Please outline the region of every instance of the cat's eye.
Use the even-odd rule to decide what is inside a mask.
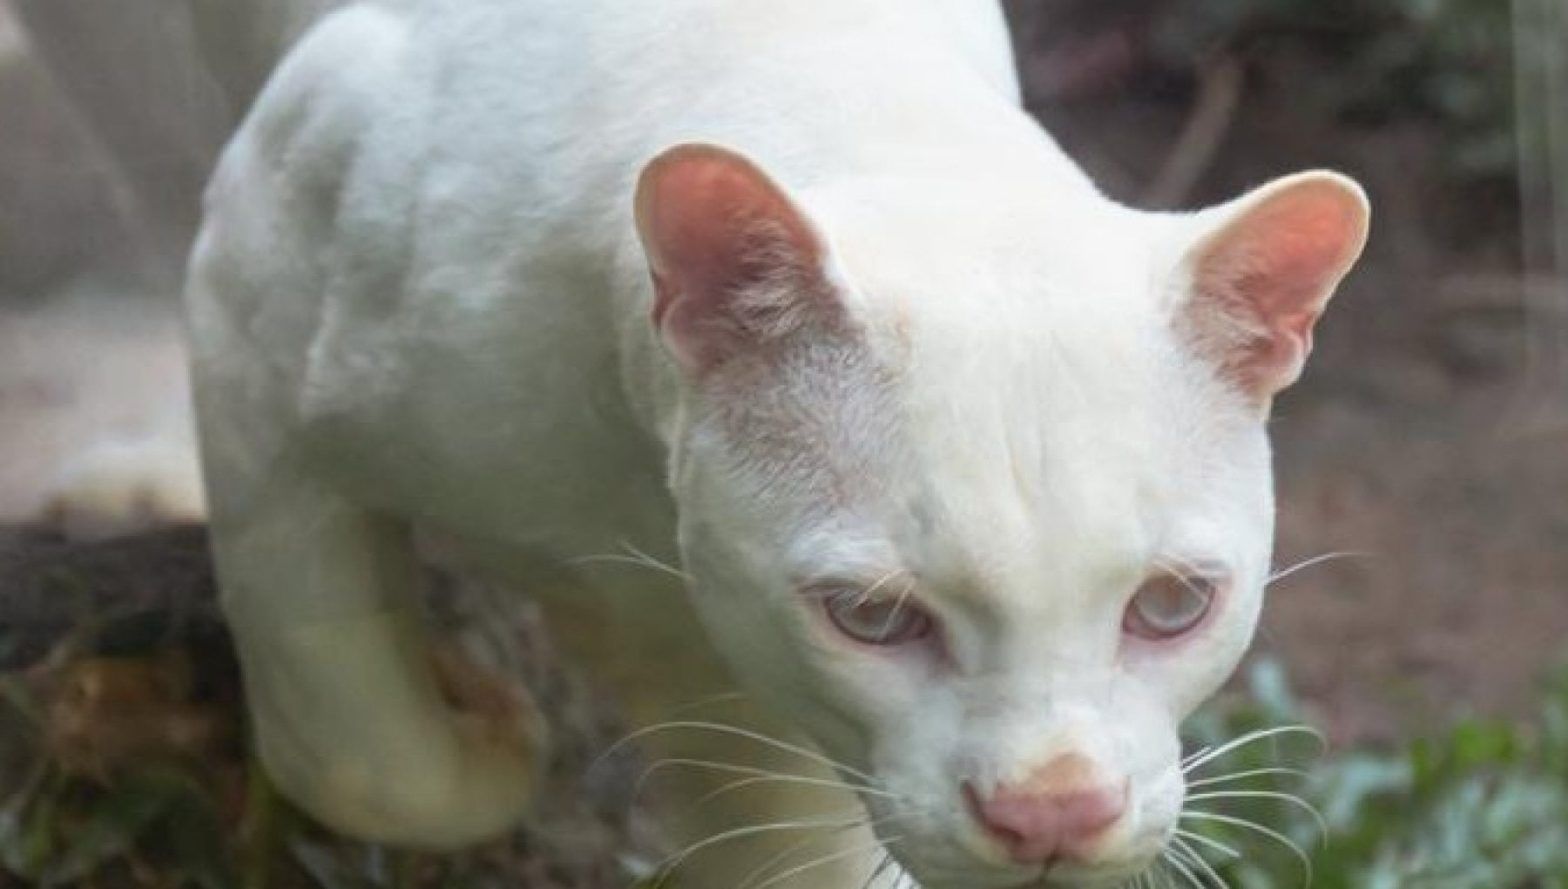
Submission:
[[[935,625],[933,617],[905,597],[867,597],[862,590],[846,587],[820,592],[822,606],[832,625],[845,636],[864,644],[882,646],[903,645],[929,636]]]
[[[1145,581],[1131,599],[1124,614],[1123,627],[1126,632],[1145,639],[1158,640],[1170,639],[1188,632],[1198,625],[1209,610],[1219,590],[1220,579],[1196,574],[1179,574],[1162,573]]]

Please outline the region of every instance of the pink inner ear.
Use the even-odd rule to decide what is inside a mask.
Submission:
[[[1248,228],[1237,235],[1244,262],[1263,277],[1257,296],[1261,301],[1260,312],[1297,314],[1326,302],[1335,281],[1345,268],[1357,240],[1359,227],[1353,210],[1341,200],[1324,195],[1303,195],[1289,200],[1279,199],[1280,206],[1264,206],[1241,222]]]
[[[1240,214],[1204,246],[1195,263],[1193,323],[1204,342],[1218,343],[1220,365],[1254,396],[1266,398],[1293,382],[1311,348],[1313,326],[1325,307],[1337,283],[1357,256],[1365,237],[1365,207],[1358,194],[1336,180],[1309,180],[1286,186]]]
[[[682,364],[690,370],[706,370],[752,339],[770,332],[762,322],[798,315],[796,304],[769,305],[766,300],[811,299],[826,287],[821,275],[822,251],[813,229],[786,195],[754,164],[737,154],[714,146],[684,144],[666,152],[647,165],[639,183],[635,205],[638,226],[657,289],[651,317]],[[794,293],[758,293],[762,285],[789,281]]]

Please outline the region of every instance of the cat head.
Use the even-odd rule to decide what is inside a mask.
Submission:
[[[1229,204],[1197,214],[1142,214],[1112,204],[1087,189],[988,181],[863,182],[788,193],[745,157],[710,145],[671,148],[643,171],[635,215],[656,291],[652,319],[681,377],[682,409],[671,462],[683,553],[697,607],[716,645],[755,694],[791,716],[860,787],[876,828],[911,874],[931,888],[1117,884],[1146,867],[1171,836],[1184,800],[1178,725],[1230,675],[1252,637],[1268,572],[1273,522],[1271,466],[1264,424],[1271,398],[1300,374],[1316,319],[1363,247],[1369,210],[1359,187],[1334,173],[1308,173],[1279,180]]]

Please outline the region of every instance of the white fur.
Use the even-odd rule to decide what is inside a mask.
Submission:
[[[1182,256],[1224,218],[1140,215],[1106,200],[1022,111],[998,8],[956,0],[410,2],[359,5],[331,16],[285,61],[226,154],[213,185],[189,287],[200,420],[226,604],[237,630],[264,758],[284,789],[320,815],[371,837],[438,845],[466,842],[512,823],[530,789],[533,754],[480,741],[453,728],[419,655],[406,529],[437,529],[486,569],[526,588],[550,566],[577,565],[584,585],[562,594],[639,666],[629,694],[672,708],[689,690],[727,687],[731,670],[765,713],[918,805],[865,797],[903,866],[930,888],[1022,885],[1039,874],[1006,862],[965,811],[958,788],[1015,779],[1060,752],[1080,751],[1131,783],[1133,813],[1105,840],[1098,866],[1053,872],[1079,886],[1123,878],[1162,844],[1182,797],[1176,725],[1230,673],[1252,634],[1269,557],[1272,520],[1269,454],[1258,410],[1225,386],[1173,331],[1188,290]],[[648,321],[652,294],[630,211],[635,176],[663,148],[692,140],[743,151],[787,189],[829,241],[836,291],[865,335],[859,350],[804,349],[761,396],[738,404],[683,380]],[[954,665],[937,671],[845,646],[808,609],[795,587],[817,577],[876,577],[898,569],[918,576],[921,599],[944,620]],[[1216,620],[1195,637],[1161,649],[1129,643],[1119,628],[1128,597],[1157,558],[1223,563],[1235,579]],[[578,561],[626,542],[683,565],[692,586]],[[787,885],[858,885],[876,856],[851,848],[865,833],[840,838],[843,859]],[[728,888],[759,860],[720,853],[691,860],[692,885]],[[726,809],[718,828],[776,816],[766,802]],[[766,427],[801,440],[794,452],[759,447],[746,431]]]

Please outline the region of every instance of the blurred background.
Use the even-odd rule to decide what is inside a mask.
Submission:
[[[1568,695],[1558,665],[1568,653],[1568,0],[1013,0],[1007,4],[1029,108],[1113,197],[1141,207],[1192,208],[1226,199],[1281,173],[1331,166],[1362,181],[1375,204],[1372,243],[1321,327],[1308,376],[1279,403],[1273,424],[1280,480],[1279,569],[1252,662],[1228,696],[1193,722],[1194,743],[1285,721],[1310,723],[1326,735],[1328,754],[1301,792],[1330,820],[1327,844],[1295,804],[1260,798],[1251,814],[1308,850],[1319,886],[1568,887]],[[0,791],[0,885],[432,885],[619,886],[648,871],[615,769],[585,782],[582,768],[619,729],[588,692],[552,665],[547,642],[520,621],[526,680],[566,716],[574,742],[558,765],[563,809],[524,836],[456,860],[413,856],[334,841],[269,799],[245,757],[221,626],[214,617],[199,530],[143,531],[181,517],[153,491],[101,491],[118,509],[109,523],[81,521],[62,492],[91,488],[104,468],[189,446],[177,300],[182,259],[198,217],[200,188],[218,150],[281,50],[328,3],[221,0],[0,0],[0,526],[0,667],[7,704]],[[1302,873],[1283,843],[1218,826],[1220,839],[1247,852],[1216,856],[1214,878],[1235,886],[1291,885]]]

